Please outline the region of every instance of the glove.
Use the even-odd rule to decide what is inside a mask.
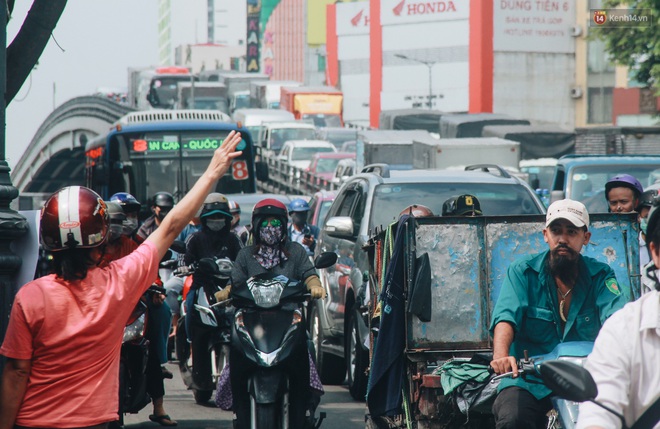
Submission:
[[[217,302],[222,302],[228,299],[231,291],[231,286],[228,286],[223,289],[214,293],[214,295]]]
[[[312,299],[326,298],[326,293],[325,289],[321,286],[320,280],[317,275],[312,275],[305,280],[305,283],[310,294]]]

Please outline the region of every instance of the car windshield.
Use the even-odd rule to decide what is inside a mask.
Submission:
[[[338,163],[342,159],[338,158],[319,158],[316,165],[315,172],[318,173],[325,173],[334,172]]]
[[[551,188],[555,170],[555,166],[531,166],[527,167],[521,167],[521,173],[527,173],[529,178],[528,182],[532,188],[549,189]]]
[[[483,215],[508,215],[541,214],[542,210],[537,204],[535,198],[525,186],[518,184],[464,183],[402,183],[400,184],[383,184],[376,187],[374,193],[369,226],[387,225],[396,220],[403,209],[412,204],[419,204],[427,206],[437,215],[441,215],[443,202],[453,196],[464,194],[470,194],[478,197]]]
[[[342,126],[340,117],[338,115],[326,114],[303,114],[302,119],[312,120],[316,127],[340,127]]]
[[[605,184],[611,178],[619,174],[629,174],[637,178],[644,188],[656,182],[660,177],[660,169],[657,163],[656,164],[638,165],[633,164],[629,165],[612,165],[582,166],[573,168],[571,176],[568,180],[568,194],[566,197],[580,201],[584,203],[590,213],[595,213],[599,212],[604,213],[608,212],[608,207],[604,193]]]
[[[316,134],[315,129],[311,128],[281,128],[271,130],[271,150],[278,152],[282,147],[286,141],[293,140],[311,140],[316,138]]]
[[[291,160],[294,161],[311,160],[314,154],[318,153],[327,152],[333,152],[333,148],[329,147],[298,147],[293,149],[291,156]]]

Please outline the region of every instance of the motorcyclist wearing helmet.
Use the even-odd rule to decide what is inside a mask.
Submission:
[[[307,202],[304,199],[298,198],[291,201],[289,205],[289,215],[291,218],[291,223],[287,229],[289,239],[294,242],[297,242],[303,245],[309,256],[313,256],[320,229],[316,226],[307,224],[307,220],[310,208]]]
[[[660,286],[657,270],[660,264],[660,201],[656,199],[648,217],[648,225],[646,229],[646,238],[650,251],[652,260],[648,267],[650,280],[652,279],[653,289],[614,314],[607,320],[596,338],[592,352],[588,356],[585,366],[596,383],[598,394],[595,399],[600,403],[623,416],[627,427],[635,427],[658,428],[658,411],[653,409],[660,397],[660,372],[657,367],[660,360]],[[621,428],[621,422],[616,415],[590,402],[584,402],[580,406],[576,429]]]
[[[123,235],[130,237],[134,239],[139,226],[139,219],[138,217],[141,205],[134,196],[129,193],[123,192],[113,194],[110,198],[109,201],[120,205],[126,218],[123,222]]]
[[[245,225],[240,225],[240,221],[241,209],[239,204],[235,201],[229,200],[230,213],[232,214],[232,232],[239,238],[243,245],[246,245],[249,234],[249,230]]]
[[[233,159],[241,154],[235,151],[241,134],[232,132],[214,154],[208,167],[182,201],[137,250],[103,268],[97,267],[107,240],[109,225],[107,206],[100,196],[90,189],[80,186],[66,187],[54,193],[46,202],[41,212],[40,229],[42,245],[53,254],[54,273],[34,280],[21,287],[15,297],[7,331],[0,352],[6,359],[0,384],[0,427],[53,427],[54,421],[61,427],[102,427],[117,419],[118,401],[118,381],[120,350],[125,324],[139,299],[156,277],[159,263],[177,235],[189,221],[212,188],[227,171]]]
[[[244,287],[249,278],[258,274],[269,272],[304,281],[313,299],[324,298],[326,293],[305,249],[300,244],[289,240],[287,232],[287,208],[281,201],[270,198],[258,202],[254,208],[252,218],[254,244],[240,250],[231,274],[233,286],[215,294],[219,302],[228,298],[231,288]],[[292,359],[293,368],[289,368],[292,384],[289,389],[292,414],[290,427],[303,428],[309,393],[309,354],[306,344],[301,344],[296,357]],[[234,410],[237,418],[238,428],[247,428],[249,424],[249,395],[246,389],[246,376],[252,364],[245,360],[239,352],[231,352],[230,357],[230,372]]]
[[[147,386],[147,391],[152,400],[153,406],[153,416],[159,416],[161,421],[166,424],[173,424],[177,422],[170,418],[164,408],[164,400],[165,390],[163,378],[172,378],[173,374],[162,365],[167,362],[167,346],[166,342],[171,322],[171,316],[169,307],[163,304],[164,296],[160,294],[145,294],[142,299],[148,307],[149,317],[146,333],[146,337],[149,341],[148,346],[149,350],[146,368]],[[123,210],[127,205],[122,206],[119,202],[108,201],[107,204],[110,223],[107,243],[99,267],[106,267],[112,262],[130,254],[138,247],[137,242],[131,238],[131,234],[134,230],[124,227],[127,217]],[[135,208],[130,206],[129,210]]]
[[[186,252],[184,258],[184,264],[189,265],[204,258],[226,258],[235,261],[239,251],[243,246],[237,236],[231,233],[231,214],[227,198],[219,193],[210,193],[205,200],[200,217],[202,228],[199,232],[192,235],[186,246]],[[193,291],[199,289],[204,283],[213,280],[206,277],[204,273],[196,272],[193,275],[193,283],[191,288]],[[187,314],[192,314],[195,293],[188,293],[186,301]],[[190,320],[186,319],[186,326],[189,327]],[[192,334],[189,328],[187,333]]]
[[[644,191],[640,182],[634,177],[628,174],[618,174],[607,181],[605,185],[605,197],[608,203],[610,212],[619,213],[628,213],[634,211],[638,205],[640,197]]]
[[[650,189],[641,194],[638,205],[635,210],[638,212],[638,219],[640,223],[639,245],[640,261],[640,268],[642,275],[642,281],[644,284],[645,276],[644,267],[651,261],[650,251],[646,243],[646,235],[648,224],[648,216],[655,198],[658,194],[658,189]]]
[[[166,215],[171,211],[174,206],[174,197],[168,192],[158,192],[152,197],[153,203],[151,209],[153,214],[145,220],[139,229],[136,236],[136,240],[140,243],[144,240],[159,227]]]

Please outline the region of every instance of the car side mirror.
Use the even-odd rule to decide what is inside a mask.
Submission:
[[[355,236],[354,231],[354,225],[353,221],[350,217],[346,216],[335,216],[337,217],[332,217],[327,220],[323,228],[324,232],[325,232],[330,236],[336,238],[351,239]]]

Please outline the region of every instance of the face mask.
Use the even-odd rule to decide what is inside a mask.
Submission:
[[[648,223],[648,218],[642,218],[640,224],[640,228],[642,232],[642,233],[646,235],[647,231]]]
[[[223,229],[226,223],[225,219],[210,219],[206,221],[206,223],[207,227],[212,231],[217,232]]]
[[[123,221],[122,226],[122,232],[123,234],[128,236],[132,234],[137,228],[138,227],[137,222],[136,220],[132,219],[127,219]]]
[[[282,237],[282,231],[281,227],[275,227],[270,225],[268,226],[260,228],[259,233],[261,241],[270,246],[277,244],[281,241]]]
[[[108,241],[113,242],[119,239],[123,232],[123,225],[119,224],[109,224]]]
[[[292,221],[293,223],[297,225],[302,225],[306,223],[306,214],[294,213],[291,215]]]

